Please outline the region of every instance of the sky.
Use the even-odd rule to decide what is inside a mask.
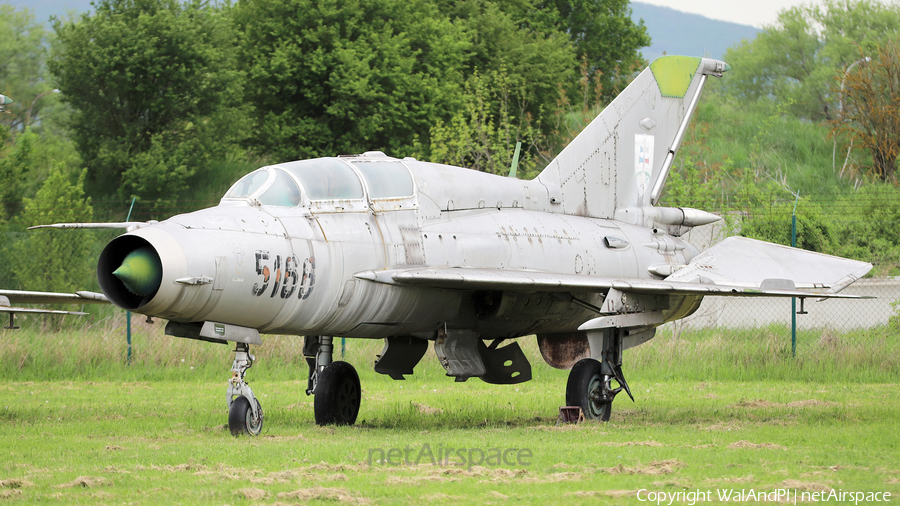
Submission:
[[[682,11],[701,15],[714,19],[754,26],[760,28],[767,24],[775,23],[779,11],[797,5],[821,4],[821,0],[632,0],[654,5],[663,6]]]

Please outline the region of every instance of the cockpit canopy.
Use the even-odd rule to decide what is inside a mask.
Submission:
[[[261,168],[245,176],[232,186],[222,199],[222,201],[256,199],[263,205],[294,207],[304,204],[302,196],[308,201],[347,201],[369,199],[394,199],[414,196],[413,180],[406,166],[399,160],[383,156],[379,158],[323,158],[290,162]]]

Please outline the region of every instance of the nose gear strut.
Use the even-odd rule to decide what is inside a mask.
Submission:
[[[242,434],[257,435],[261,432],[263,421],[263,413],[260,403],[255,397],[248,383],[245,382],[244,377],[248,369],[252,367],[255,358],[249,351],[249,345],[238,342],[235,351],[235,357],[232,367],[232,374],[226,393],[226,398],[229,411],[229,428],[232,435],[237,436]]]

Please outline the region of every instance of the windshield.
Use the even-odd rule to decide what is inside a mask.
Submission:
[[[290,176],[282,170],[274,169],[275,177],[273,182],[270,186],[259,198],[260,203],[266,205],[289,207],[294,207],[300,205],[300,189]]]
[[[229,199],[234,198],[244,198],[248,197],[261,188],[268,179],[270,175],[269,169],[262,168],[245,176],[231,187],[224,197]]]

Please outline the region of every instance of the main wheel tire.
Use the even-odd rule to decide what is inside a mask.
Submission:
[[[601,401],[604,379],[600,362],[591,358],[585,358],[576,363],[571,370],[567,380],[566,397],[567,405],[581,407],[586,419],[608,421],[610,417],[612,401]]]
[[[262,420],[260,419],[258,423],[254,423],[250,402],[245,396],[238,396],[232,403],[229,412],[229,416],[228,423],[230,431],[233,436],[248,435],[255,436],[260,434],[262,427]],[[257,408],[261,411],[258,401],[257,402]]]
[[[318,425],[351,425],[355,423],[359,412],[361,401],[361,389],[358,375],[353,366],[346,362],[338,361],[328,365],[319,373],[315,390],[314,404],[315,420]]]

